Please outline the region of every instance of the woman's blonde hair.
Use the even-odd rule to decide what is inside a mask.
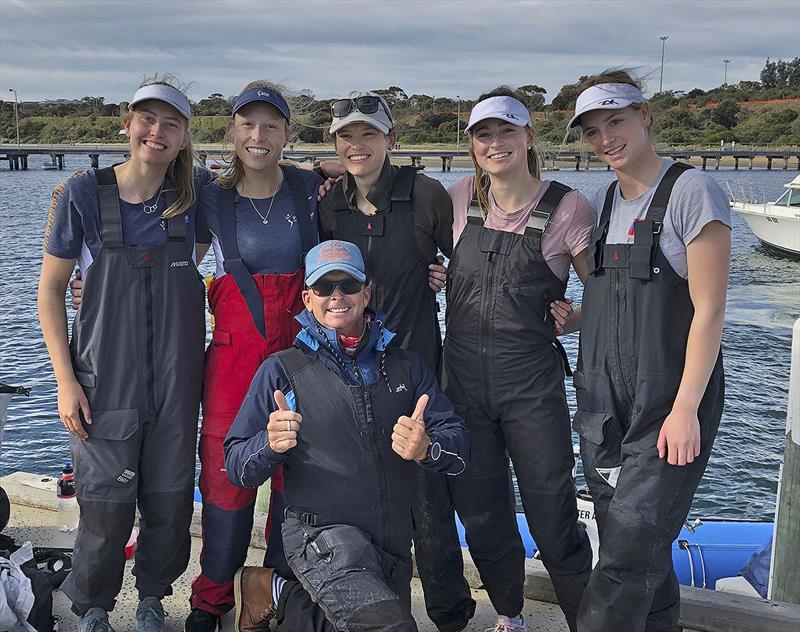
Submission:
[[[178,194],[176,201],[162,213],[162,217],[171,218],[180,215],[194,204],[196,196],[194,177],[194,169],[195,153],[188,121],[186,121],[185,138],[185,145],[168,167],[166,175],[171,179],[175,186]],[[183,92],[189,87],[181,83],[173,74],[157,74],[143,80],[139,87],[158,84],[172,87]],[[122,117],[124,126],[128,124],[134,112],[125,107]]]
[[[218,179],[219,184],[225,188],[233,188],[237,186],[244,177],[245,173],[243,163],[236,153],[235,144],[224,159],[227,165],[220,175]],[[245,92],[254,88],[261,88],[269,90],[279,95],[286,101],[286,91],[283,87],[265,80],[257,80],[248,84],[240,91],[240,95]],[[231,117],[225,132],[223,144],[233,143],[232,133],[235,121],[235,117]],[[286,127],[286,138],[288,143],[291,134],[290,130],[289,121],[285,121]]]
[[[489,208],[488,196],[488,192],[490,184],[490,179],[488,174],[482,170],[478,163],[471,143],[470,142],[469,150],[473,163],[475,171],[475,177],[476,195],[481,213],[485,218]],[[524,104],[523,98],[515,91],[507,86],[499,86],[490,92],[480,95],[474,105],[491,97],[504,96],[513,98]],[[538,156],[532,144],[527,151],[527,158],[528,170],[535,178],[539,178],[540,170],[540,164]]]

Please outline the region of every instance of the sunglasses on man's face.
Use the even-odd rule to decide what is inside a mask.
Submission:
[[[343,118],[352,112],[353,108],[364,114],[373,114],[377,113],[379,108],[383,108],[391,121],[391,116],[389,112],[378,97],[370,96],[364,96],[351,99],[340,99],[331,103],[330,109],[333,118]]]
[[[331,296],[337,287],[346,295],[353,295],[359,293],[364,287],[364,283],[355,279],[349,278],[348,279],[325,281],[318,281],[309,287],[317,297],[327,297]]]

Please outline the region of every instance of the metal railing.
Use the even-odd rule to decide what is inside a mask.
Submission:
[[[726,180],[725,185],[729,194],[730,201],[734,202],[765,205],[768,201],[765,187],[763,184],[751,183],[741,183],[730,180]]]

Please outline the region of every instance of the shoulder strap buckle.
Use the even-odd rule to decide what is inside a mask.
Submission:
[[[555,212],[565,196],[573,190],[571,188],[557,181],[551,181],[544,194],[530,214],[528,222],[529,227],[541,233],[544,233],[554,212]]]

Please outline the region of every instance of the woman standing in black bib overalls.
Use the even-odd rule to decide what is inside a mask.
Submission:
[[[624,71],[613,71],[587,79],[569,127],[579,126],[592,151],[615,171],[618,180],[597,194],[594,205],[599,216],[589,253],[589,275],[585,285],[578,369],[573,377],[579,406],[573,424],[580,436],[585,477],[593,497],[600,538],[599,559],[585,591],[578,616],[580,632],[679,632],[679,588],[672,564],[671,546],[685,520],[695,491],[705,469],[720,420],[724,395],[721,341],[730,256],[729,202],[719,186],[706,174],[658,156],[650,142],[651,113],[637,83]]]
[[[329,130],[338,156],[346,171],[345,176],[320,203],[320,225],[322,239],[335,239],[356,243],[363,256],[368,277],[372,283],[371,308],[386,315],[386,327],[397,334],[397,346],[418,353],[433,373],[438,374],[441,361],[441,337],[433,271],[437,266],[437,250],[450,257],[452,249],[452,205],[443,185],[410,166],[397,167],[390,163],[389,151],[395,146],[396,135],[389,105],[383,97],[371,92],[353,92],[331,103],[332,122]],[[475,605],[461,567],[462,553],[457,534],[447,475],[418,468],[412,471],[415,494],[413,517],[415,557],[425,599],[427,613],[440,632],[457,632],[464,629],[474,614]]]
[[[42,329],[57,380],[59,416],[69,432],[76,473],[76,491],[81,513],[71,571],[62,587],[79,619],[78,632],[107,632],[112,630],[108,617],[122,584],[125,561],[124,552],[138,503],[141,519],[134,571],[140,602],[136,615],[138,632],[158,632],[166,629],[161,598],[171,593],[171,584],[186,570],[190,552],[189,527],[193,509],[195,452],[205,336],[203,284],[194,261],[196,188],[191,140],[189,132],[190,105],[186,96],[172,85],[158,81],[138,89],[124,118],[124,130],[130,141],[130,159],[121,164],[76,175],[55,189],[45,242],[45,251],[39,286],[39,310]],[[69,345],[64,303],[65,289],[77,259],[84,281],[82,302],[74,321]]]
[[[476,175],[456,183],[450,190],[454,215],[454,246],[448,272],[446,336],[444,344],[442,385],[459,414],[466,419],[473,444],[472,463],[462,475],[449,480],[455,507],[464,525],[470,552],[498,616],[495,632],[520,632],[527,629],[523,619],[524,549],[518,529],[509,460],[513,463],[525,515],[570,627],[573,631],[579,602],[591,568],[591,549],[585,532],[577,523],[576,491],[572,474],[574,459],[564,381],[566,356],[556,337],[557,331],[551,315],[551,302],[563,299],[571,264],[582,279],[586,274],[585,257],[594,218],[586,198],[560,183],[540,180],[530,116],[522,102],[506,87],[481,96],[471,112],[468,129]]]

